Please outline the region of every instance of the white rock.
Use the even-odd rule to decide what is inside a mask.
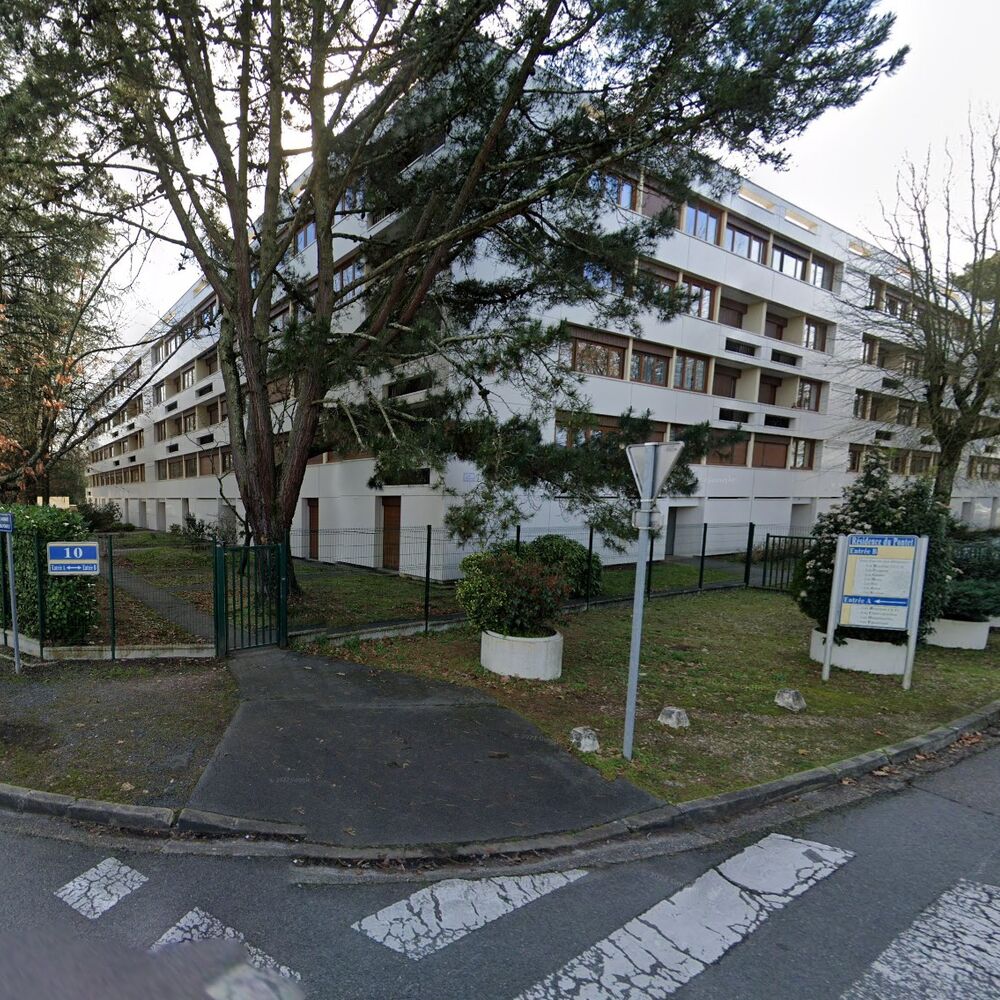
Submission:
[[[570,731],[570,740],[572,745],[582,752],[599,752],[600,746],[596,732],[591,727],[576,727]]]
[[[787,709],[794,712],[798,712],[806,708],[806,702],[802,694],[797,689],[780,689],[777,693],[774,700],[776,705]]]
[[[690,725],[688,716],[685,710],[677,707],[668,706],[663,708],[656,721],[671,728],[686,728]]]

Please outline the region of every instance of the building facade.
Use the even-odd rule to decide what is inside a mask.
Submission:
[[[837,502],[871,447],[888,448],[893,469],[900,477],[933,474],[937,450],[918,401],[920,359],[868,320],[900,308],[899,293],[880,279],[869,249],[862,241],[749,182],[726,196],[694,198],[680,208],[677,231],[638,265],[693,294],[691,310],[666,322],[647,315],[638,337],[596,327],[583,307],[543,317],[569,322],[573,339],[565,360],[581,374],[599,426],[611,427],[624,410],[650,411],[657,434],[669,440],[689,425],[706,421],[719,430],[742,427],[748,441],[710,454],[695,470],[699,487],[693,496],[662,501],[670,528],[662,544],[669,550],[676,532],[688,538],[703,525],[761,525],[776,533],[805,534],[818,515]],[[194,285],[125,359],[93,414],[98,427],[89,444],[88,499],[118,501],[125,521],[163,531],[191,515],[214,522],[240,503],[229,459],[225,396],[215,350],[215,302],[204,282]],[[316,537],[328,529],[384,530],[442,524],[447,504],[455,502],[441,487],[462,493],[477,482],[476,468],[453,461],[442,476],[419,470],[410,484],[370,490],[371,457],[325,454],[309,462],[293,533],[297,556],[318,557]],[[970,449],[955,488],[952,512],[971,527],[1000,527],[1000,455],[995,438]],[[663,202],[637,180],[606,178],[609,213],[657,212]],[[570,523],[557,502],[530,505],[526,524],[535,529],[564,529]],[[306,227],[295,240],[296,266],[308,275],[314,256],[315,228]],[[427,384],[404,373],[383,388],[393,397],[418,399]],[[335,240],[346,285],[361,271],[355,242]],[[547,431],[568,448],[578,443],[555,413]],[[391,545],[371,557],[376,565],[405,569]],[[360,216],[342,225],[365,226]]]

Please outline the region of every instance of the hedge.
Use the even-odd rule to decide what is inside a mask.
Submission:
[[[93,577],[49,577],[45,570],[45,547],[48,542],[85,540],[91,536],[85,520],[77,513],[47,506],[11,505],[0,509],[14,513],[14,568],[18,600],[19,632],[53,645],[72,645],[84,643],[98,616],[96,585]],[[41,587],[45,601],[45,635],[39,635],[39,566],[41,570]]]

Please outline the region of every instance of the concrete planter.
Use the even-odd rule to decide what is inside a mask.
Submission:
[[[557,631],[551,636],[539,637],[524,637],[508,636],[485,630],[481,634],[481,665],[486,669],[500,675],[542,680],[555,680],[561,676],[563,645],[563,635]]]
[[[904,675],[906,663],[906,646],[884,642],[849,638],[844,645],[833,645],[832,665],[843,669],[882,675]],[[810,658],[819,663],[824,661],[826,635],[815,629],[811,631],[810,648]]]
[[[990,621],[973,622],[939,618],[932,623],[932,628],[926,639],[927,644],[938,647],[977,650],[985,649],[989,640]]]
[[[1000,616],[994,616],[990,618],[989,623],[991,629],[1000,629]]]

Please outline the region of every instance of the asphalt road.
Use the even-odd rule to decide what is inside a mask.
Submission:
[[[294,865],[286,859],[213,857],[169,853],[154,844],[136,850],[110,837],[61,840],[20,831],[14,821],[0,818],[2,931],[17,942],[0,941],[0,997],[90,998],[191,996],[357,998],[430,1000],[678,997],[690,1000],[995,1000],[1000,994],[1000,758],[997,748],[920,779],[910,788],[704,848],[613,863],[599,857],[573,867],[509,868],[488,878],[342,884],[343,874]],[[225,976],[241,952],[212,955],[182,942],[223,935],[241,936],[268,982],[241,986]],[[172,963],[178,983],[206,954],[215,965],[196,986],[112,990],[110,969],[131,969],[138,981],[152,984],[157,963]],[[42,968],[70,985],[28,985]],[[93,969],[111,954],[101,975]]]

